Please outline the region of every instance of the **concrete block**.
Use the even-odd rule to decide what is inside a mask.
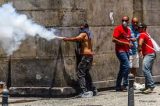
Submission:
[[[24,11],[20,13],[25,13],[28,17],[28,18],[33,20],[35,22],[39,24],[45,26],[49,26],[47,27],[52,26],[59,26],[60,24],[60,20],[58,11],[45,10],[43,11]]]
[[[146,10],[143,11],[144,23],[148,24],[146,25],[159,26],[160,25],[159,21],[160,17],[160,11],[158,10],[149,10],[145,11]]]
[[[116,80],[108,80],[106,81],[98,81],[94,82],[94,86],[95,85],[97,89],[102,89],[108,87],[114,87],[115,85]]]
[[[100,1],[94,0],[88,4],[87,9],[87,14],[88,12],[87,17],[87,19],[88,23],[92,25],[92,26],[99,25],[105,25],[107,20],[106,17],[105,4],[104,0],[98,0]],[[100,15],[101,18],[99,18]]]
[[[52,87],[54,88],[46,87],[24,87],[26,88],[22,87],[12,87],[8,90],[10,91],[10,95],[13,96],[19,97],[20,96],[26,97],[26,96],[41,97],[64,97],[64,96],[66,97],[72,94],[72,95],[76,93],[74,89],[70,87]]]
[[[101,53],[103,54],[109,52],[113,52],[115,50],[115,46],[113,45],[115,45],[112,41],[112,36],[114,27],[106,26],[108,27],[92,27],[90,28],[94,36],[93,41],[93,48],[94,52],[99,54]]]
[[[87,8],[89,5],[89,0],[73,0],[75,1],[74,5],[75,3],[75,9],[87,9]]]
[[[143,0],[143,10],[145,11],[149,10],[158,11],[160,10],[160,6],[158,5],[160,5],[160,1],[158,0]]]
[[[11,64],[11,87],[25,87],[29,86],[34,87],[57,87],[66,86],[70,85],[71,87],[71,82],[74,81],[74,76],[70,76],[73,75],[74,75],[74,69],[75,62],[74,58],[68,57],[70,58],[59,56],[58,56],[54,58],[36,58],[28,59],[30,58],[24,59],[12,59]],[[65,68],[65,67],[69,67],[70,68]]]
[[[133,0],[133,9],[134,9],[134,11],[140,11],[143,10],[143,2],[144,0]],[[145,0],[145,1],[147,1]]]
[[[79,28],[81,26],[76,27],[59,27],[58,31],[56,32],[60,32],[56,34],[62,36],[67,37],[78,36],[79,34]]]
[[[87,17],[86,11],[82,10],[77,9],[79,10],[69,10],[63,9],[59,11],[59,18],[62,26],[79,26],[80,25],[82,21],[86,20],[86,15]]]
[[[98,0],[92,0],[92,2],[89,2],[87,10],[87,19],[88,23],[92,25],[93,26],[98,26],[111,25],[111,21],[109,17],[110,12],[113,12],[114,21],[115,21],[114,25],[117,25],[121,23],[121,20],[122,16],[126,15],[130,17],[134,16],[133,15],[133,1],[131,0],[123,0],[123,2],[118,0],[114,1],[116,0],[105,1],[107,0],[102,0],[96,1]]]
[[[61,0],[13,0],[15,1],[9,0],[12,1],[14,5],[17,10],[38,10],[53,9],[59,9],[61,5]]]
[[[32,97],[30,96],[35,97],[67,97],[73,95],[78,94],[74,88],[70,87],[11,87],[9,88],[10,96],[14,97],[12,96],[21,97],[27,97],[29,96]],[[109,87],[113,86],[112,87],[115,85],[115,81],[113,80],[109,80],[107,81],[102,81],[94,82],[94,84],[97,88],[98,89],[106,88],[106,86]]]
[[[52,80],[55,74],[54,73],[54,61],[52,60],[43,59],[43,61],[39,59],[14,59],[12,60],[11,71],[11,82],[12,80],[11,85],[12,86],[24,87],[31,86],[35,86],[33,87],[42,86],[51,86],[52,84]],[[55,71],[57,71],[56,69]]]
[[[48,41],[45,39],[37,37],[36,40],[37,44],[36,42],[37,48],[37,56],[40,57],[52,56],[56,56],[60,53],[62,53],[63,56],[75,56],[75,47],[76,43],[74,42],[65,42],[61,40],[53,39],[49,41]],[[58,33],[55,35],[59,36],[58,35],[66,37],[77,36],[78,36],[78,28],[74,27],[73,28],[71,27],[66,27],[62,28],[56,29]]]
[[[35,51],[37,50],[35,38],[33,37],[29,37],[23,41],[22,42],[22,43],[19,48],[20,49],[17,49],[14,53],[13,51],[12,57],[15,58],[29,58],[33,57],[31,58],[36,57],[37,52]]]
[[[74,86],[77,81],[76,80],[76,70],[75,72],[76,68],[76,62],[74,57],[63,57],[60,55],[56,57],[54,64],[55,64],[54,67],[54,75],[53,80],[54,78],[52,85],[55,87],[62,87],[66,86],[66,87],[70,86],[71,87],[76,87]]]
[[[73,8],[74,6],[75,0],[61,0],[61,4],[62,8]]]
[[[55,26],[79,26],[83,20],[86,20],[86,12],[83,10],[70,10],[62,9],[58,11],[49,10],[37,11],[20,11],[20,13],[23,13],[27,15],[28,17],[29,18],[33,20],[35,22],[41,25],[48,26],[48,27]]]
[[[8,79],[9,66],[8,62],[8,58],[0,58],[0,81],[2,81],[6,83],[7,83]]]
[[[68,42],[63,42],[62,45],[62,51],[63,55],[70,56],[75,56],[75,51],[76,45],[75,41],[74,43],[72,42],[70,42],[66,41]]]
[[[36,38],[36,56],[39,57],[52,57],[57,56],[59,52],[59,48],[61,48],[61,42],[58,40],[52,39],[54,40],[47,41],[46,39],[42,38]]]
[[[115,54],[116,53],[110,52],[109,54],[109,52],[105,54],[100,54],[94,55],[93,67],[92,68],[91,74],[93,78],[93,81],[103,81],[114,80],[117,76],[119,69],[119,62]]]
[[[7,57],[7,55],[2,47],[0,45],[0,57]]]
[[[0,0],[0,5],[4,4],[5,2],[6,4],[6,0]]]

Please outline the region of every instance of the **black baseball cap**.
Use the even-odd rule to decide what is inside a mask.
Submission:
[[[138,27],[141,28],[147,28],[147,25],[143,23],[139,23]]]

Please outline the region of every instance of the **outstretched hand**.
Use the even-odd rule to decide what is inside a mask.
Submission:
[[[63,37],[63,40],[66,41],[69,39],[67,37]]]

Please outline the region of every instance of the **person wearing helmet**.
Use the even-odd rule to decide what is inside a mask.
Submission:
[[[145,88],[140,90],[142,91],[142,92],[146,94],[151,93],[155,87],[154,81],[152,77],[152,68],[154,61],[156,57],[156,54],[153,48],[154,48],[153,45],[153,43],[152,43],[150,35],[146,32],[147,27],[144,23],[140,23],[139,26],[139,31],[140,33],[138,45],[139,54],[142,58],[143,56],[142,69],[144,74],[145,80]]]
[[[64,37],[63,40],[66,41],[73,41],[77,42],[77,41],[79,42],[79,46],[76,51],[76,55],[79,57],[77,69],[76,74],[78,78],[78,80],[81,90],[81,92],[79,96],[83,98],[87,97],[91,97],[97,94],[97,90],[94,85],[93,85],[91,76],[89,72],[89,71],[91,68],[93,60],[93,56],[92,41],[93,36],[90,30],[89,29],[89,25],[86,23],[85,23],[80,26],[80,28],[79,35],[74,37]]]
[[[130,39],[131,35],[130,29],[128,28],[129,18],[128,16],[123,16],[122,19],[122,24],[116,27],[115,28],[113,34],[112,40],[115,44],[115,49],[116,55],[120,63],[119,72],[117,76],[116,85],[116,91],[122,91],[126,90],[126,89],[128,85],[128,81],[129,67],[129,49],[133,44],[130,43]],[[123,83],[121,86],[122,81]]]
[[[131,23],[130,27],[131,33],[131,38],[130,39],[133,45],[130,49],[129,51],[129,55],[130,67],[130,71],[134,76],[135,77],[136,76],[136,72],[139,67],[139,62],[138,47],[138,39],[139,35],[138,28],[138,23],[139,21],[137,17],[133,17]],[[140,88],[140,84],[139,84],[135,82],[134,83],[134,87],[135,89],[139,89]]]

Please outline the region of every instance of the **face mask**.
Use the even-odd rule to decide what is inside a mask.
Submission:
[[[123,27],[127,27],[128,25],[129,24],[125,21],[122,22]]]
[[[79,31],[80,33],[83,32],[83,28],[79,28]]]

